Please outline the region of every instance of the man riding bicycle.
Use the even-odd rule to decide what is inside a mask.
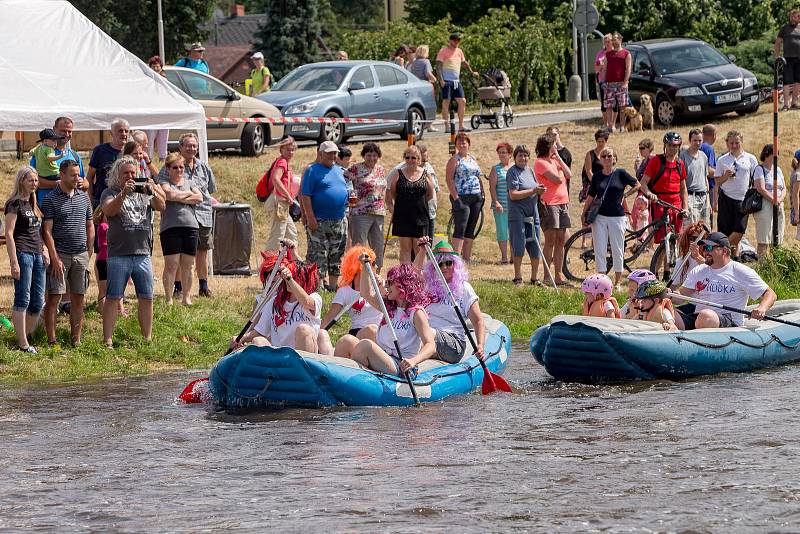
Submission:
[[[652,201],[658,199],[679,208],[680,211],[669,209],[669,217],[676,233],[680,233],[682,220],[687,214],[686,210],[688,206],[688,193],[686,183],[686,168],[678,156],[682,141],[680,134],[673,132],[667,132],[663,138],[664,146],[664,153],[652,158],[646,168],[641,183],[641,192]],[[651,206],[652,214],[651,220],[658,220],[668,208],[653,202]],[[654,237],[657,244],[663,240],[667,228],[662,226],[658,228]]]

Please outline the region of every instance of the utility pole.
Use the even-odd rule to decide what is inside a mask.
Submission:
[[[158,39],[159,55],[163,64],[166,64],[165,58],[164,35],[164,30],[162,10],[162,0],[157,0],[157,9],[158,19],[157,23],[158,33]]]

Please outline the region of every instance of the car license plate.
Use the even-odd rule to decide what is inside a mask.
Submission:
[[[714,103],[719,104],[740,101],[742,97],[741,98],[741,93],[730,93],[728,94],[718,95],[714,96]]]

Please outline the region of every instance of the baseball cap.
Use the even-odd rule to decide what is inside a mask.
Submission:
[[[728,247],[730,250],[731,246],[729,239],[724,233],[720,232],[713,232],[709,234],[699,242],[699,245],[712,245]]]
[[[40,131],[39,136],[40,140],[60,140],[65,139],[65,137],[57,134],[53,129],[47,128]]]
[[[460,41],[462,39],[460,34],[456,32],[455,32],[451,34],[450,33],[449,40],[458,40]]]
[[[187,51],[203,51],[206,49],[205,48],[202,43],[198,42],[196,42],[190,44],[186,46]]]
[[[255,53],[251,55],[251,59],[264,59],[264,56],[262,52],[255,52]]]
[[[334,152],[339,153],[339,147],[334,142],[330,141],[325,141],[319,145],[318,151],[320,152],[329,153]]]

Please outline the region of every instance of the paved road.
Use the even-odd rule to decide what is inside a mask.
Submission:
[[[492,132],[518,130],[541,126],[546,126],[563,122],[600,119],[601,115],[599,108],[569,108],[560,110],[528,112],[515,114],[513,126],[502,130],[496,130],[487,124],[481,125],[477,130],[473,130],[469,135],[478,135]],[[395,133],[373,136],[356,136],[348,139],[348,144],[355,144],[370,141],[378,142],[399,139]],[[443,131],[441,118],[435,123],[435,127],[440,131],[435,133],[427,132],[424,138],[442,138],[447,136]],[[299,146],[313,146],[316,142],[310,141],[298,141]],[[469,123],[469,114],[465,119],[465,123]]]

